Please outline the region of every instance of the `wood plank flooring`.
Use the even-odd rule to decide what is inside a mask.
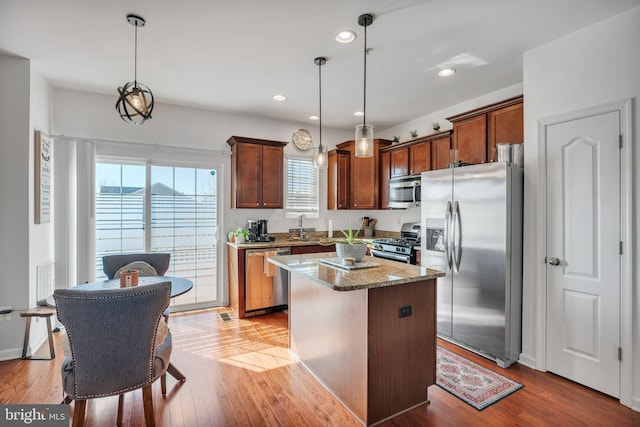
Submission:
[[[152,387],[157,426],[359,426],[359,422],[288,352],[287,316],[281,312],[248,319],[237,319],[226,307],[183,314],[172,314],[169,324],[173,337],[172,361],[187,377],[187,382],[179,383],[168,375],[166,397],[161,397],[159,380]],[[399,426],[640,426],[640,414],[620,405],[617,400],[554,375],[535,371],[517,364],[506,370],[500,369],[492,362],[445,342],[439,342],[445,347],[477,363],[524,384],[524,388],[482,411],[478,411],[437,386],[429,387],[430,404],[421,406],[383,423],[384,427]],[[17,360],[0,362],[0,403],[60,403],[62,396],[60,380],[60,366],[63,360],[59,334],[55,334],[57,358],[52,361],[29,361]],[[115,426],[117,410],[117,396],[88,401],[86,418],[88,426]],[[125,395],[123,426],[144,426],[142,391],[138,390]],[[224,312],[231,313],[232,320],[224,323],[218,315]],[[46,342],[37,353],[48,353]]]

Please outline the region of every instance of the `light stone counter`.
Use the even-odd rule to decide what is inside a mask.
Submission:
[[[338,257],[335,252],[270,257],[269,262],[289,271],[288,315],[289,323],[289,347],[310,372],[366,426],[374,425],[412,408],[428,402],[427,389],[435,383],[436,343],[436,279],[445,274],[437,271],[379,258],[365,257],[365,261],[381,264],[375,267],[348,270],[319,263],[320,259]]]
[[[365,257],[363,261],[380,264],[380,266],[349,270],[320,263],[318,259],[338,257],[335,252],[326,253],[278,256],[270,258],[269,262],[292,272],[297,272],[304,275],[312,280],[337,291],[349,291],[384,287],[423,281],[445,276],[445,273],[435,270],[369,256]]]

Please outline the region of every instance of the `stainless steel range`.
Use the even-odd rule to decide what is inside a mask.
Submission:
[[[421,241],[420,223],[406,223],[402,225],[400,238],[382,238],[373,240],[373,248],[371,251],[371,256],[393,260],[409,264],[417,264],[417,255]]]

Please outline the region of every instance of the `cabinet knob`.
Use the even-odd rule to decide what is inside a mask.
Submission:
[[[260,206],[259,202],[255,204],[257,205],[255,206],[259,207]]]

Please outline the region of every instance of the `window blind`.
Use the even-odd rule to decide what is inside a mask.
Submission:
[[[319,206],[318,169],[314,167],[313,160],[309,159],[288,158],[286,167],[287,175],[286,198],[285,209],[287,217],[294,217],[303,212],[306,217],[318,217]]]

